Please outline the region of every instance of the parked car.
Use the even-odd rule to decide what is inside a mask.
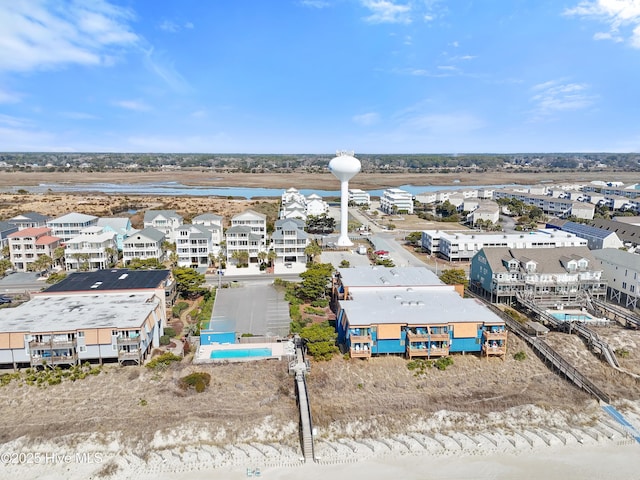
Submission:
[[[0,295],[0,304],[5,304],[12,303],[12,299],[9,297],[2,295]]]

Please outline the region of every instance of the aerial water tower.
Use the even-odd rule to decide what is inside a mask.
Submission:
[[[352,246],[353,244],[348,236],[348,183],[350,179],[360,172],[361,168],[361,164],[359,160],[354,157],[354,152],[338,151],[337,156],[330,161],[328,167],[332,174],[340,180],[341,184],[341,204],[340,227],[340,235],[337,242],[337,246]]]

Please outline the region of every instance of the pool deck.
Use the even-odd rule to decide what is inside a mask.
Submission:
[[[267,359],[271,359],[282,360],[284,357],[295,356],[295,348],[292,342],[276,342],[274,343],[230,344],[215,344],[200,346],[193,360],[193,364],[234,362],[246,362]],[[220,358],[212,359],[211,355],[213,351],[226,351],[256,349],[264,349],[266,348],[271,350],[271,356],[253,356],[229,358]]]
[[[609,323],[608,319],[593,316],[589,312],[577,309],[565,309],[561,310],[553,309],[547,309],[546,312],[561,321],[565,318],[568,320],[576,321],[580,321],[586,323]]]

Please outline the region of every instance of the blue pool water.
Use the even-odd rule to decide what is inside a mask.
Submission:
[[[252,349],[248,348],[246,349],[222,350],[215,350],[211,352],[210,359],[242,358],[249,357],[269,357],[273,354],[271,348],[254,348]]]
[[[555,319],[562,321],[580,321],[585,322],[594,318],[587,314],[576,314],[554,313],[550,313]]]

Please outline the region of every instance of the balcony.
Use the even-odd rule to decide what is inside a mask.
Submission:
[[[372,341],[371,335],[350,335],[350,342],[352,345],[357,344],[366,344],[370,345]]]
[[[507,332],[508,331],[504,330],[501,332],[495,332],[483,331],[483,340],[486,341],[499,341],[506,340],[507,338]]]
[[[117,339],[117,345],[120,346],[130,345],[134,345],[136,346],[140,344],[140,336],[132,337],[128,337],[118,336]]]
[[[78,363],[78,359],[77,354],[73,353],[65,355],[53,355],[51,356],[35,355],[31,357],[31,366],[45,366],[60,365],[64,364],[69,365],[73,365]]]
[[[371,352],[370,348],[365,349],[352,347],[350,350],[350,354],[351,358],[370,358],[371,356]]]
[[[484,342],[482,348],[482,353],[487,356],[506,356],[506,345],[498,346],[500,345],[491,346],[488,342]]]
[[[408,345],[407,351],[409,358],[418,357],[425,357],[429,358],[436,357],[440,357],[449,355],[449,347],[433,347],[419,348],[410,344]]]
[[[432,327],[425,327],[417,330],[417,332],[407,331],[407,338],[408,342],[447,342],[450,340],[448,331],[436,330]]]
[[[118,350],[118,362],[130,361],[134,361],[140,364],[142,357],[142,350],[134,350],[130,351],[124,350]]]
[[[55,350],[69,348],[75,348],[77,344],[75,339],[70,340],[57,340],[39,341],[33,340],[29,342],[29,346],[30,350]]]

